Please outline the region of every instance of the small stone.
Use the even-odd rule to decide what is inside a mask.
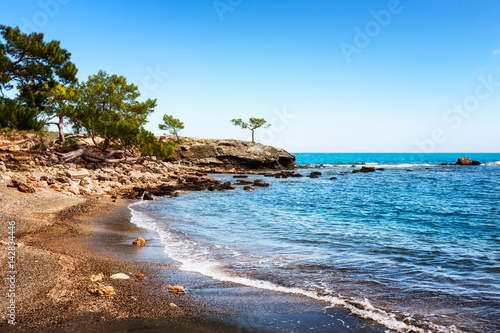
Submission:
[[[179,294],[185,294],[185,290],[183,286],[177,286],[179,285],[174,286],[168,285],[168,287],[167,287],[169,292]]]
[[[136,273],[135,278],[139,280],[144,280],[145,278],[144,274],[140,273],[141,274],[137,274]]]
[[[91,281],[94,282],[102,281],[104,277],[104,274],[102,273],[97,273],[99,274],[92,275],[90,278]]]
[[[97,287],[91,287],[87,288],[87,292],[90,294],[102,297],[116,295],[116,294],[113,287],[109,286],[105,286],[104,284],[100,283],[99,282]]]
[[[137,247],[144,247],[146,245],[146,241],[141,237],[139,237],[133,241],[133,245]]]
[[[127,275],[123,273],[117,273],[110,276],[111,279],[121,279],[126,280],[131,278]]]

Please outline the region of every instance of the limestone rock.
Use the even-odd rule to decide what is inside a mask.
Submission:
[[[91,176],[90,175],[89,172],[87,169],[83,169],[79,170],[67,170],[66,172],[66,176],[71,179],[75,180],[76,179],[80,179]]]
[[[21,176],[15,173],[12,177],[11,182],[7,185],[11,187],[16,187],[20,192],[29,193],[36,193],[36,191],[32,184],[30,182],[28,178]]]
[[[296,157],[282,149],[251,142],[235,140],[210,140],[212,142],[188,144],[181,144],[174,154],[170,159],[170,161],[188,165],[207,166],[223,166],[227,168],[237,167],[235,166],[251,169],[270,169],[293,168],[295,165]]]
[[[80,195],[80,189],[77,185],[73,184],[69,186],[68,191],[68,192],[76,195]]]
[[[92,181],[90,177],[84,177],[86,178],[81,179],[80,184],[81,186],[86,187],[90,186],[92,183]]]

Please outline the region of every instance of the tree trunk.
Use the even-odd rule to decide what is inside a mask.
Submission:
[[[104,142],[103,143],[102,151],[104,151],[108,150],[109,146],[110,146],[110,142],[109,138],[105,138]]]
[[[122,154],[130,157],[130,154],[123,151],[111,151],[108,155],[104,156],[95,155],[91,153],[85,149],[81,149],[66,153],[55,153],[65,162],[69,162],[78,158],[82,158],[84,160],[88,162],[95,163],[103,162],[110,163],[126,163],[130,164],[139,162],[145,159],[142,157],[138,157],[115,159],[110,158],[117,154]]]
[[[94,146],[98,146],[97,145],[95,138],[94,132],[93,131],[89,134],[91,134],[91,137],[94,144]]]
[[[57,127],[58,125],[59,133],[59,139],[60,143],[64,143],[65,142],[64,129],[63,127],[64,123],[64,118],[63,116],[59,116],[59,121]]]
[[[252,143],[255,143],[254,138],[254,129],[251,129],[252,133]]]

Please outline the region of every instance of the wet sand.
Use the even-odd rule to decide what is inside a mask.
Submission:
[[[165,253],[156,233],[137,227],[131,223],[127,201],[114,202],[110,199],[70,197],[53,193],[25,194],[0,185],[0,239],[6,240],[6,224],[12,220],[16,221],[16,235],[25,246],[17,247],[16,326],[8,325],[5,313],[7,282],[0,285],[0,302],[2,306],[0,332],[136,332],[301,332],[305,331],[326,332],[385,332],[385,329],[348,314],[345,310],[335,308],[325,309],[327,304],[301,296],[268,291],[214,280],[195,273],[184,272]],[[101,272],[105,275],[104,283],[113,287],[117,295],[109,297],[97,297],[87,293],[91,275]],[[166,289],[168,284],[185,286],[186,295],[171,294]],[[6,261],[7,246],[0,246],[0,262],[3,277]],[[131,241],[140,236],[147,240],[147,247],[140,249],[133,246]],[[116,273],[124,273],[133,277],[129,280],[111,280],[109,276]],[[136,280],[133,275],[141,273],[146,276],[146,280]]]

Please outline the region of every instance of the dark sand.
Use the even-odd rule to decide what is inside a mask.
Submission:
[[[179,270],[178,265],[166,255],[156,233],[136,227],[130,221],[128,202],[115,203],[108,199],[68,197],[54,193],[25,194],[0,185],[0,239],[6,240],[7,221],[16,220],[18,240],[26,245],[17,248],[16,326],[9,325],[5,316],[7,284],[4,280],[0,286],[1,321],[0,332],[234,332],[385,332],[383,328],[350,315],[343,309],[323,309],[328,305],[302,296],[279,293],[214,280],[197,274]],[[86,290],[91,284],[89,276],[101,272],[105,275],[104,284],[113,286],[117,295],[109,297],[99,297],[88,294]],[[186,295],[174,295],[165,290],[168,284],[185,286]],[[7,246],[0,246],[0,265],[5,276]],[[130,243],[139,235],[147,240],[147,246],[139,250]],[[125,273],[133,278],[129,280],[111,280],[109,276],[116,273]],[[143,273],[147,280],[136,280],[134,274]]]

